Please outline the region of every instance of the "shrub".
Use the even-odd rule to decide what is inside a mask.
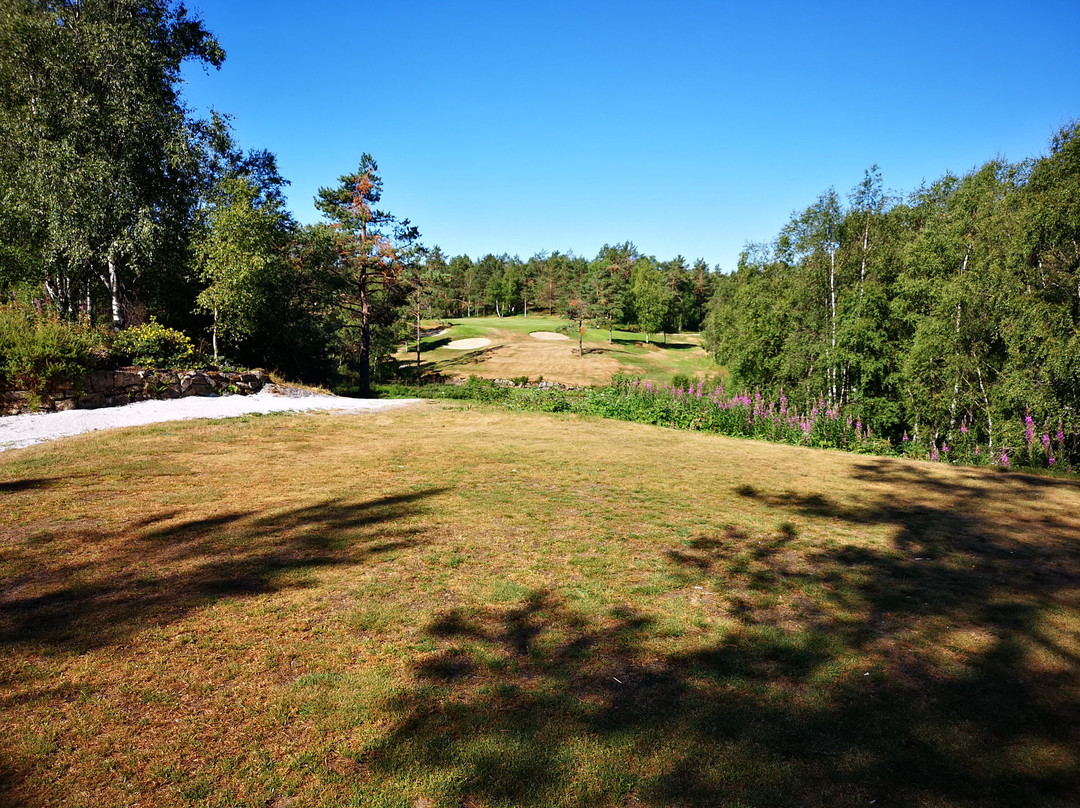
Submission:
[[[36,305],[12,303],[0,307],[0,385],[29,392],[36,397],[67,384],[78,390],[85,376],[94,368],[98,353],[103,352],[101,336],[86,325],[65,322],[54,312]]]
[[[114,351],[125,356],[134,365],[156,368],[178,368],[193,360],[194,348],[190,339],[180,331],[165,327],[152,319],[148,323],[120,331],[116,336],[113,343]]]

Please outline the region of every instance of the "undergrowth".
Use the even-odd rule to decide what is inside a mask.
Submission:
[[[464,384],[390,385],[379,388],[382,396],[478,401],[520,411],[568,412],[672,428],[864,454],[905,457],[961,465],[990,466],[1072,472],[1075,459],[1069,456],[1066,437],[1059,427],[1055,434],[1038,435],[1029,416],[1024,430],[1025,440],[1014,446],[983,447],[963,438],[954,446],[912,439],[906,434],[898,443],[876,434],[857,417],[823,401],[812,402],[804,412],[782,395],[778,400],[767,399],[759,393],[727,393],[722,383],[675,379],[672,384],[658,385],[651,381],[618,374],[609,386],[571,390],[503,386],[473,376]]]

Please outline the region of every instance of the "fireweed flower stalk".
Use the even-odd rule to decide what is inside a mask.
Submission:
[[[813,403],[809,414],[803,415],[782,394],[778,402],[767,398],[758,389],[751,394],[729,395],[720,383],[708,391],[701,380],[686,388],[664,385],[658,388],[645,380],[620,378],[615,380],[610,388],[593,393],[583,407],[585,411],[606,416],[655,424],[779,442],[862,451],[888,451],[888,444],[879,440],[871,446],[872,434],[861,422],[847,417],[838,409],[821,400]]]
[[[1062,422],[1053,437],[1049,426],[1040,431],[1029,409],[1025,414],[1022,433],[1012,432],[1018,444],[987,445],[985,438],[965,418],[957,428],[928,441],[905,431],[895,448],[888,440],[875,437],[859,412],[842,409],[820,398],[808,402],[803,411],[782,391],[775,401],[758,390],[746,393],[730,393],[722,383],[708,384],[700,380],[678,387],[629,377],[616,377],[608,388],[591,390],[571,406],[574,411],[631,421],[800,445],[885,454],[899,453],[911,458],[956,464],[993,465],[1001,468],[1063,465],[1067,440]]]

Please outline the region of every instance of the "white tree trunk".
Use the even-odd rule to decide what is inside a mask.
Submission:
[[[108,278],[108,287],[110,292],[113,329],[118,332],[122,325],[122,317],[120,297],[120,291],[116,261],[114,253],[110,252],[107,260],[109,273]]]

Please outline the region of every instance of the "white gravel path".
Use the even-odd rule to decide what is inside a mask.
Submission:
[[[162,401],[145,401],[117,407],[49,413],[37,413],[0,417],[0,452],[92,431],[178,420],[230,418],[247,414],[289,411],[333,410],[347,412],[373,412],[391,409],[414,403],[420,399],[375,400],[357,399],[315,394],[296,397],[275,394],[265,389],[257,394],[214,397],[191,397]]]

